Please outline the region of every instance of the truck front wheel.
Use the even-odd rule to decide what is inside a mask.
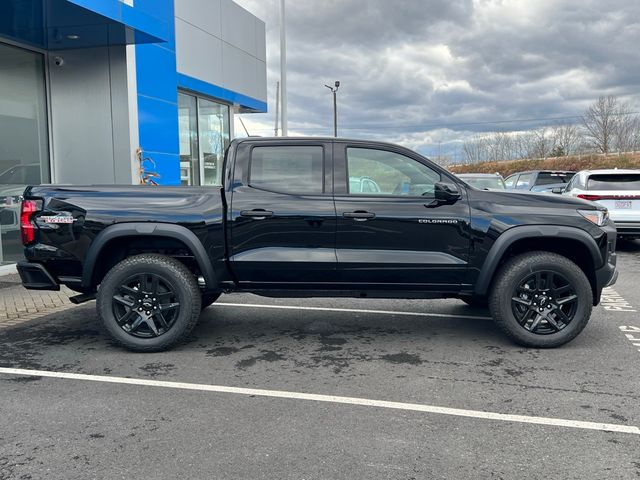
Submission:
[[[551,252],[538,251],[519,255],[506,262],[498,272],[489,299],[489,307],[496,324],[510,339],[523,346],[539,348],[550,348],[563,345],[575,338],[587,325],[592,311],[593,295],[590,284],[585,274],[575,263],[563,256]]]
[[[101,282],[97,297],[97,307],[98,315],[103,327],[113,340],[128,349],[140,352],[149,352],[166,350],[186,337],[197,323],[201,308],[201,296],[196,279],[186,266],[173,258],[152,254],[142,254],[125,259],[110,270]]]

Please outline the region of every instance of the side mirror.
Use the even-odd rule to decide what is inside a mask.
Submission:
[[[434,188],[434,194],[435,198],[438,202],[445,203],[453,203],[462,197],[458,186],[452,183],[444,182],[436,182]]]
[[[565,188],[563,187],[555,187],[550,191],[554,194],[562,194],[565,190]]]

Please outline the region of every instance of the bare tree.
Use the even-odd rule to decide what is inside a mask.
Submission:
[[[554,126],[552,133],[554,140],[554,151],[559,154],[555,156],[568,156],[577,153],[581,142],[581,133],[578,125],[567,123],[562,123]]]
[[[529,154],[529,158],[547,158],[550,154],[554,147],[554,140],[547,127],[541,127],[531,131],[532,141],[531,148]]]
[[[637,115],[633,114],[631,103],[625,102],[619,104],[616,113],[616,125],[614,137],[615,149],[619,152],[635,151],[637,145],[638,130],[640,127],[640,120]]]
[[[583,123],[588,140],[598,152],[606,154],[612,150],[616,132],[619,103],[615,96],[601,96],[595,103],[588,108],[583,117]]]

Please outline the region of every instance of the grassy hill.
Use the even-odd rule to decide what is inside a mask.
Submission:
[[[588,169],[617,168],[629,168],[640,169],[640,153],[624,153],[626,154],[592,155],[587,155],[527,160],[515,160],[448,166],[449,170],[454,173],[499,173],[504,177],[516,172],[530,170],[569,170],[578,171]]]

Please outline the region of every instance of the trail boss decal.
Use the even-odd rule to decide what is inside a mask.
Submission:
[[[38,218],[48,224],[73,224],[76,220],[72,215],[68,214],[57,214],[59,215],[47,216],[42,216]]]
[[[459,220],[455,219],[418,219],[418,223],[427,224],[458,224]]]

